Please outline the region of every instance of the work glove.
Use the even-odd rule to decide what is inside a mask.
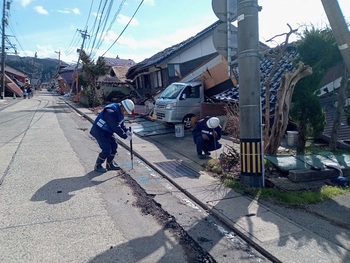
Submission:
[[[132,136],[133,132],[129,130],[126,132],[127,136]]]
[[[127,136],[126,141],[130,142],[132,139],[132,131],[127,130],[129,131],[126,132]]]

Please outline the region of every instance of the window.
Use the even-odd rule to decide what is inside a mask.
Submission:
[[[151,85],[153,88],[157,88],[161,86],[162,85],[161,76],[161,71],[156,71],[158,72],[151,73],[150,76],[151,81]]]
[[[168,73],[169,77],[178,77],[180,74],[180,65],[178,64],[169,64],[168,67]]]

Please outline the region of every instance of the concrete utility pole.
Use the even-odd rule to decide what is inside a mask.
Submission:
[[[74,85],[74,81],[75,79],[76,89],[76,96],[75,101],[78,102],[79,102],[78,82],[78,68],[82,52],[84,47],[85,41],[86,38],[91,37],[87,34],[87,30],[83,31],[81,30],[77,30],[80,32],[83,39],[83,41],[80,49],[78,50],[79,54],[78,61],[76,65],[75,70],[73,74],[73,80],[71,88],[72,92],[73,90]]]
[[[5,97],[5,56],[6,58],[5,49],[5,29],[6,11],[6,0],[3,0],[3,6],[2,25],[2,52],[1,57],[2,61],[1,76],[2,89],[1,94],[1,98],[4,99]]]
[[[245,184],[254,187],[264,187],[263,143],[262,136],[262,123],[260,95],[261,91],[260,86],[260,66],[259,43],[258,13],[260,8],[256,0],[238,0],[237,5],[238,36],[238,56],[239,78],[239,98],[240,120],[240,143],[241,165],[241,181]]]
[[[345,66],[344,73],[342,77],[341,85],[338,90],[338,104],[335,111],[331,138],[330,143],[330,149],[336,149],[337,145],[337,141],[339,134],[341,123],[341,118],[346,102],[346,90],[348,85],[350,85],[350,79],[348,78],[350,71],[350,33],[348,29],[347,25],[340,8],[337,0],[322,0],[323,7],[330,23],[332,30],[334,36],[341,54]]]
[[[58,64],[58,73],[60,71],[61,65],[61,61],[60,56],[61,52],[59,51],[55,51],[56,54],[58,54],[58,61],[59,59]]]
[[[335,38],[348,72],[350,72],[350,34],[349,30],[337,0],[321,0],[326,14],[332,29]]]

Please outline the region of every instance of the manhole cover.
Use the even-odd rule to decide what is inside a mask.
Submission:
[[[199,177],[200,173],[196,171],[185,164],[179,161],[168,161],[164,162],[160,162],[154,163],[167,173],[176,178],[179,177],[185,177],[183,176],[192,177]]]

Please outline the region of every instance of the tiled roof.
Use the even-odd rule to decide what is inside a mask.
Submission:
[[[67,67],[61,68],[58,74],[66,83],[70,85],[73,81],[73,74],[76,69],[76,65],[68,65]],[[82,67],[82,65],[80,64],[77,70],[79,72],[81,71]],[[58,77],[57,75],[56,77]]]
[[[73,81],[73,74],[74,70],[65,70],[67,71],[60,72],[59,75],[62,79],[64,79],[67,84],[71,84]]]
[[[332,134],[332,129],[336,107],[334,105],[337,100],[336,91],[334,90],[340,87],[340,80],[333,78],[341,76],[342,66],[337,65],[329,71],[323,79],[322,83],[325,85],[321,91],[320,103],[326,113],[326,125],[322,134],[322,138],[329,142]],[[277,101],[277,93],[281,80],[282,75],[286,72],[294,69],[292,61],[296,59],[298,55],[295,48],[291,47],[285,53],[279,65],[278,70],[273,76],[270,87],[270,114],[274,113]],[[265,58],[260,62],[261,78],[261,93],[262,109],[265,113],[266,105],[266,98],[265,100],[266,91],[265,80],[269,75],[273,66],[273,62],[270,58]],[[350,128],[346,122],[346,118],[343,113],[338,139],[338,146],[348,149],[350,149]],[[235,103],[239,103],[239,91],[238,87],[233,87],[231,88],[210,98],[216,101]],[[235,72],[235,76],[238,80],[239,78],[237,71]],[[328,86],[332,86],[332,88],[327,88]]]
[[[107,66],[111,67],[116,66],[126,66],[131,67],[135,65],[136,63],[131,59],[120,59],[119,57],[115,58],[110,58],[104,57],[104,60]]]
[[[126,80],[126,74],[129,68],[128,66],[121,66],[117,65],[119,66],[113,66],[112,69],[115,75],[119,80],[121,82],[125,82]]]
[[[294,69],[292,62],[298,56],[295,48],[291,47],[287,49],[287,50],[280,61],[279,65],[278,70],[274,75],[271,81],[270,90],[270,112],[273,113],[276,105],[277,97],[277,90],[280,84],[282,75],[286,72]],[[260,83],[261,91],[262,108],[264,112],[266,107],[266,103],[265,99],[266,91],[265,81],[269,76],[271,72],[274,63],[272,59],[268,57],[266,57],[261,60],[260,64],[261,76],[261,81]],[[213,100],[225,102],[238,103],[239,99],[239,91],[238,87],[233,86],[232,88],[211,97]],[[234,74],[236,79],[239,80],[238,70],[234,68]]]

